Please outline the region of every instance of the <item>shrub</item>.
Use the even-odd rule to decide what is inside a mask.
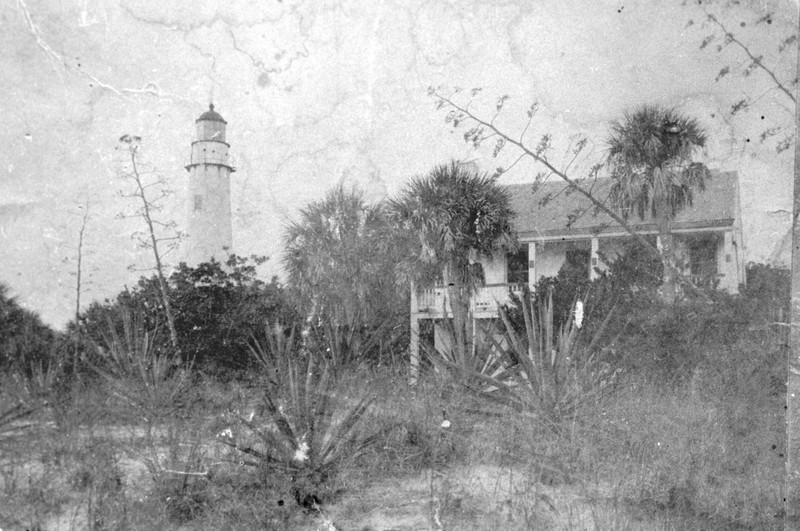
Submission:
[[[112,323],[109,323],[108,332],[106,336],[106,348],[98,347],[99,363],[93,368],[110,388],[112,395],[119,399],[125,408],[131,408],[151,426],[156,422],[174,412],[181,405],[180,396],[188,389],[190,366],[182,363],[173,353],[157,349],[158,339],[157,331],[147,331],[144,327],[141,316],[132,317],[129,313],[123,311],[123,333],[119,334]]]
[[[218,440],[241,453],[240,462],[259,468],[269,475],[284,475],[290,483],[293,496],[299,505],[313,509],[332,494],[328,487],[343,462],[359,455],[380,438],[380,434],[365,435],[360,424],[376,396],[356,391],[354,396],[348,393],[359,387],[355,381],[347,382],[346,371],[338,371],[321,353],[305,350],[296,335],[296,328],[285,329],[277,325],[268,329],[266,350],[257,342],[252,350],[263,371],[262,398],[260,415],[253,413],[250,418],[235,414],[232,425],[218,434]]]
[[[49,355],[54,349],[57,337],[56,333],[42,322],[37,314],[21,307],[17,302],[15,298],[8,295],[8,289],[4,284],[0,284],[0,371],[11,371],[22,372],[29,376],[29,372],[32,367],[41,366],[47,367]]]
[[[263,326],[264,319],[283,319],[293,314],[287,304],[282,287],[274,277],[269,284],[256,278],[256,268],[264,259],[254,258],[252,263],[247,259],[232,255],[224,265],[213,260],[193,267],[182,264],[169,277],[170,294],[182,360],[193,362],[197,368],[217,373],[248,368],[252,363],[248,343],[251,336],[259,333]],[[166,315],[160,301],[161,297],[157,277],[148,278],[142,277],[134,288],[121,291],[114,300],[103,303],[94,303],[81,314],[79,327],[72,325],[74,332],[79,331],[95,344],[103,344],[110,319],[118,335],[123,333],[125,313],[140,315],[143,328],[153,330],[166,323]],[[165,334],[153,345],[157,350],[166,351],[174,350]]]
[[[492,338],[495,331],[488,327],[479,334],[469,334],[464,337],[466,341],[460,344],[457,338],[458,329],[453,319],[445,318],[436,321],[436,336],[439,340],[440,346],[421,341],[421,348],[424,355],[423,359],[429,362],[439,376],[444,379],[444,384],[460,386],[465,385],[479,392],[493,387],[493,383],[489,382],[485,378],[501,377],[505,371],[503,367],[503,362],[498,358],[502,353],[492,350]]]
[[[623,306],[620,311],[627,312],[624,334],[617,343],[617,362],[622,367],[665,382],[685,382],[698,370],[715,370],[737,356],[737,346],[744,343],[777,341],[782,332],[769,331],[760,325],[762,317],[750,299],[720,291],[709,291],[707,300],[695,299],[682,301],[672,306],[666,306],[657,301],[642,308],[636,313]],[[757,347],[749,356],[758,361],[766,352],[765,348]]]
[[[583,332],[585,317],[583,311],[584,304],[582,300],[576,301],[566,322],[556,329],[554,315],[554,304],[551,291],[546,298],[541,296],[537,299],[527,292],[517,298],[522,309],[525,325],[524,334],[518,334],[505,311],[501,309],[500,314],[505,327],[504,342],[495,342],[496,350],[507,350],[513,356],[497,356],[504,369],[502,378],[494,377],[490,379],[497,385],[498,393],[518,409],[533,414],[550,429],[557,431],[561,429],[563,421],[573,418],[582,404],[597,400],[598,396],[616,376],[609,366],[601,361],[599,343],[611,314],[594,330],[594,335],[584,339]],[[509,359],[514,359],[515,363],[508,364]]]
[[[784,323],[788,322],[790,309],[791,277],[789,269],[777,268],[762,264],[749,264],[746,272],[747,284],[741,288],[742,294],[754,303],[756,313],[763,321]]]

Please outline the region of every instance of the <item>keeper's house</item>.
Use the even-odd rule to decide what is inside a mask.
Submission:
[[[557,180],[535,186],[531,184],[509,186],[516,218],[514,222],[521,244],[518,253],[494,256],[492,260],[483,262],[485,285],[472,300],[472,312],[475,319],[497,317],[497,305],[508,301],[509,292],[520,290],[525,283],[531,288],[541,277],[556,276],[564,264],[584,268],[588,278],[593,278],[605,267],[599,256],[615,258],[624,241],[632,237],[607,214],[600,212],[581,194],[571,190],[563,181]],[[738,177],[735,172],[715,172],[707,182],[705,192],[695,192],[693,204],[678,213],[671,225],[678,260],[698,285],[713,285],[735,294],[745,278]],[[412,356],[416,354],[416,337],[421,319],[440,319],[450,312],[444,287],[433,287],[412,293],[411,310],[412,340]],[[658,240],[655,223],[641,220],[633,214],[628,221],[637,232]],[[591,187],[592,196],[602,199],[607,198],[612,184],[611,179],[599,179],[592,184],[582,183],[584,187]]]

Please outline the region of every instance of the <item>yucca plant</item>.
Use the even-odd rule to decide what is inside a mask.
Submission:
[[[10,432],[20,429],[20,427],[28,427],[29,425],[20,426],[18,422],[32,415],[37,409],[23,402],[17,402],[16,404],[10,405],[2,405],[0,408],[0,441]]]
[[[527,292],[515,296],[522,310],[524,321],[524,331],[516,331],[506,310],[500,306],[499,311],[505,330],[502,341],[493,338],[494,352],[492,356],[497,365],[496,376],[477,375],[485,389],[490,388],[492,397],[518,409],[533,414],[550,428],[557,430],[564,419],[572,418],[581,405],[597,398],[614,376],[609,367],[600,360],[598,345],[612,314],[612,309],[590,339],[582,338],[583,300],[576,300],[567,322],[557,330],[553,323],[553,309],[552,290],[538,299]]]
[[[507,369],[515,364],[510,356],[504,341],[495,337],[495,330],[490,326],[479,326],[476,322],[473,336],[469,337],[465,348],[460,347],[456,338],[456,329],[452,319],[443,319],[438,322],[438,330],[439,347],[422,345],[422,350],[439,375],[456,384],[463,385],[490,398],[496,397],[497,382],[509,383],[509,379],[513,376]]]
[[[389,337],[392,341],[397,342],[397,337],[393,337],[392,330],[395,322],[392,318],[388,317],[384,319],[376,319],[368,326],[350,325],[337,325],[328,320],[324,320],[317,325],[309,328],[309,334],[318,348],[322,348],[326,353],[326,359],[332,361],[336,367],[346,367],[365,361],[375,361],[375,353],[380,350],[382,341]]]
[[[335,474],[344,461],[362,453],[383,435],[383,431],[365,437],[359,426],[376,397],[367,391],[355,399],[344,395],[346,380],[342,373],[335,371],[333,362],[325,358],[321,352],[309,352],[297,336],[295,327],[286,328],[276,324],[267,328],[267,349],[257,341],[253,341],[252,352],[266,373],[261,392],[260,415],[253,414],[248,418],[237,414],[235,425],[217,434],[220,441],[245,455],[241,463],[288,475],[291,479],[293,494],[299,505],[313,508],[325,498],[326,484]],[[237,428],[242,426],[250,437]]]
[[[19,421],[47,408],[58,410],[66,401],[58,389],[58,384],[63,372],[63,357],[57,349],[52,349],[49,360],[45,363],[42,359],[29,360],[27,366],[14,367],[0,382],[0,432],[15,430],[21,427]],[[33,425],[29,423],[26,427]]]
[[[181,363],[179,357],[172,352],[159,350],[157,340],[158,329],[151,331],[145,330],[141,316],[133,316],[128,312],[123,312],[123,326],[122,335],[109,320],[108,332],[104,336],[106,348],[97,347],[100,361],[93,366],[94,371],[107,382],[113,395],[120,399],[125,405],[133,408],[150,422],[173,413],[180,403],[179,397],[187,389],[191,366]]]

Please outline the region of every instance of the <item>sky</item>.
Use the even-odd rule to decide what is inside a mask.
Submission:
[[[498,97],[509,96],[495,124],[534,147],[545,133],[553,139],[548,159],[578,178],[603,159],[609,124],[642,103],[669,105],[698,120],[708,133],[707,147],[696,155],[714,169],[739,171],[747,262],[767,262],[790,227],[793,149],[778,150],[793,126],[794,101],[778,84],[795,93],[797,41],[783,42],[797,32],[798,10],[795,0],[743,1],[636,0],[631,2],[540,0],[280,0],[217,2],[202,0],[13,0],[0,4],[0,109],[4,123],[0,136],[0,276],[21,305],[40,314],[47,323],[61,328],[75,313],[78,237],[84,213],[89,209],[82,249],[82,306],[114,295],[153,267],[152,251],[140,248],[132,234],[143,228],[129,184],[119,175],[124,161],[118,138],[125,134],[141,136],[140,157],[171,192],[162,202],[159,218],[185,229],[188,161],[197,118],[212,103],[228,123],[227,138],[236,168],[232,178],[233,249],[237,254],[269,256],[263,275],[279,274],[283,229],[306,203],[320,199],[337,183],[358,186],[371,201],[399,193],[407,181],[450,159],[471,160],[488,173],[504,166],[500,184],[531,183],[541,168],[507,147],[495,159],[491,143],[477,149],[463,142],[464,126],[454,130],[427,91],[431,85],[448,94],[460,86],[456,99],[487,118],[494,116]],[[738,42],[726,42],[710,14],[732,32]],[[748,51],[771,70],[749,69]],[[587,146],[574,161],[571,148],[584,138]],[[528,129],[525,111],[535,102],[538,109]],[[180,247],[165,258],[173,266],[181,259]]]

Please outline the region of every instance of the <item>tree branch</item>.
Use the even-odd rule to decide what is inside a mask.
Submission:
[[[709,20],[718,26],[724,33],[726,38],[735,44],[744,51],[751,61],[753,65],[757,66],[769,75],[780,90],[794,102],[796,103],[796,99],[794,95],[777,77],[773,71],[762,63],[761,57],[754,56],[748,47],[743,43],[732,33],[728,30],[724,24],[717,19],[715,15],[709,13],[704,6],[702,8]]]
[[[482,128],[486,128],[521,150],[525,154],[546,167],[551,173],[556,175],[566,182],[569,187],[589,200],[596,208],[609,216],[650,252],[655,256],[663,258],[660,251],[645,238],[629,225],[625,219],[592,195],[589,191],[583,189],[575,180],[551,164],[543,154],[550,143],[543,140],[534,152],[524,144],[501,131],[496,126],[472,113],[468,108],[460,106],[448,97],[443,95],[436,88],[431,88],[428,93],[438,100],[440,107],[449,106],[456,111],[461,114],[461,118],[468,118],[476,123]],[[684,273],[670,264],[664,263],[664,267],[668,267],[696,294],[705,299],[709,299]],[[479,135],[481,131],[474,131],[474,135]]]

